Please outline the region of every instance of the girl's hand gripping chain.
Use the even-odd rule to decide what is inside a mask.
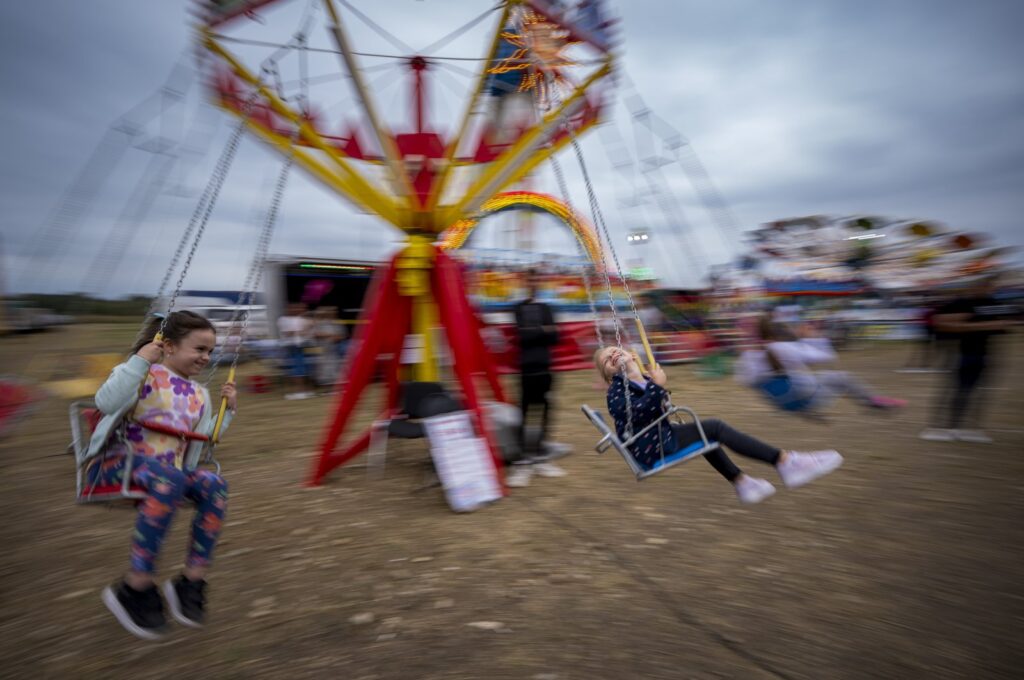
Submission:
[[[137,351],[137,355],[143,358],[151,364],[157,363],[162,359],[164,351],[164,344],[162,340],[158,339],[154,340],[146,344]]]

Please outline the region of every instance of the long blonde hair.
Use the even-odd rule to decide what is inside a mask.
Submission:
[[[609,345],[608,347],[601,347],[595,350],[593,357],[595,367],[599,374],[606,384],[610,384],[613,376],[606,374],[604,368],[604,364],[601,358],[602,353],[608,350],[618,349]],[[623,350],[632,356],[638,367],[643,367],[639,354],[633,349]]]

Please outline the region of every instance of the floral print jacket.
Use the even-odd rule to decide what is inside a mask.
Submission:
[[[145,391],[155,377],[150,374],[150,363],[138,355],[133,355],[125,362],[115,367],[109,377],[96,393],[95,405],[104,415],[93,432],[88,450],[80,465],[104,451],[125,417],[135,409],[140,397],[140,391]],[[198,414],[198,422],[191,430],[211,436],[216,422],[216,408],[201,408],[202,404],[210,404],[210,396],[205,388],[197,383],[177,377],[161,367],[159,374],[165,376],[171,389],[175,389],[175,395],[190,401],[186,408],[194,408]],[[185,455],[185,469],[193,469],[198,463],[205,442],[192,441]],[[228,411],[221,428],[222,435],[230,423],[232,414]],[[180,385],[170,385],[170,380],[179,380]]]

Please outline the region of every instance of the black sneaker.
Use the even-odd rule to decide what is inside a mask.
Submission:
[[[124,628],[137,637],[147,640],[156,640],[162,638],[165,632],[166,624],[163,609],[163,602],[155,585],[151,585],[148,589],[140,591],[134,590],[122,580],[102,590],[102,601]]]
[[[205,601],[204,593],[206,585],[205,580],[193,581],[187,579],[183,574],[172,581],[165,582],[163,588],[172,616],[182,625],[193,628],[203,628],[205,617],[204,607]]]

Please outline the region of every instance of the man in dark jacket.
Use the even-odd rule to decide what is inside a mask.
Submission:
[[[551,366],[552,348],[558,343],[558,331],[551,307],[537,299],[537,282],[534,274],[530,274],[527,283],[529,287],[527,298],[516,305],[514,310],[519,347],[521,419],[520,434],[521,460],[516,463],[506,479],[508,486],[527,486],[533,472],[545,476],[564,476],[564,471],[559,467],[541,460],[541,449],[549,433],[551,405],[550,397],[553,381]],[[527,417],[531,406],[539,406],[541,410],[541,424],[539,433],[536,438],[528,436]]]

